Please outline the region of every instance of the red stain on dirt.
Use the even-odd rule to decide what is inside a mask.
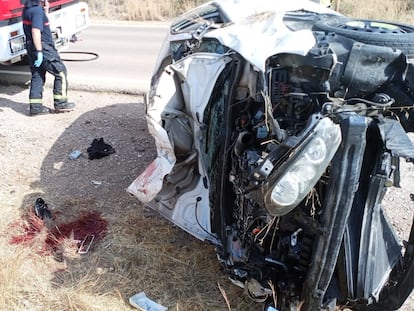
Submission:
[[[11,231],[15,232],[16,230],[20,234],[12,236],[11,241],[10,239],[10,244],[30,244],[34,239],[42,230],[45,227],[44,222],[33,213],[30,213],[28,217],[19,228],[19,224],[15,223],[10,226]]]
[[[52,220],[48,225],[42,220],[32,213],[27,217],[26,221],[20,222],[20,229],[17,224],[13,224],[13,230],[20,233],[11,237],[9,244],[24,244],[29,246],[32,245],[40,239],[44,239],[40,248],[40,253],[49,253],[58,249],[65,239],[72,239],[77,242],[79,246],[84,239],[89,235],[94,235],[94,242],[97,242],[105,236],[107,229],[107,221],[96,211],[80,214],[80,217],[73,221],[68,223],[54,224]],[[43,231],[45,232],[43,236]]]

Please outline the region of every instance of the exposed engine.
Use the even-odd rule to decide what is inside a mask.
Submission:
[[[306,274],[312,252],[314,237],[320,230],[318,223],[318,213],[321,206],[322,194],[319,190],[325,186],[327,177],[322,178],[315,188],[294,212],[282,217],[272,216],[266,208],[263,200],[262,185],[273,169],[289,157],[291,149],[280,143],[288,138],[301,133],[313,114],[321,110],[327,99],[329,89],[326,81],[329,75],[329,68],[315,69],[306,65],[307,58],[300,59],[304,66],[283,66],[283,62],[292,62],[292,56],[283,55],[271,60],[267,76],[269,95],[262,103],[251,99],[239,102],[234,109],[239,110],[233,114],[239,116],[235,119],[232,137],[234,149],[230,179],[236,195],[232,218],[234,222],[230,229],[228,244],[231,250],[230,265],[233,279],[246,285],[243,285],[252,297],[260,301],[269,285],[257,286],[267,280],[278,280],[278,284],[273,284],[286,298],[300,295],[301,283]],[[298,61],[299,57],[295,55],[293,61]],[[318,80],[313,76],[318,72]],[[250,265],[243,265],[248,261]]]
[[[307,135],[314,119],[318,114],[335,116],[331,114],[333,107],[339,107],[343,110],[360,111],[364,114],[367,109],[366,103],[375,107],[390,106],[393,101],[387,94],[374,92],[364,86],[357,88],[346,98],[347,82],[354,79],[354,73],[336,58],[332,49],[323,45],[307,55],[281,54],[269,57],[263,90],[259,96],[251,96],[235,102],[231,108],[232,122],[230,142],[233,147],[230,157],[231,168],[228,178],[232,185],[234,196],[231,223],[227,229],[229,257],[223,261],[234,282],[245,289],[251,297],[257,301],[263,301],[272,293],[269,288],[281,294],[279,304],[283,309],[291,307],[294,300],[299,306],[303,292],[303,283],[310,267],[315,240],[324,233],[321,216],[331,169],[330,164],[306,197],[290,212],[278,215],[268,208],[266,200],[266,184],[270,175],[283,166],[294,154],[300,140]],[[357,106],[351,96],[359,95]],[[278,284],[268,284],[272,279]],[[344,97],[330,96],[335,93]],[[375,108],[369,113],[376,115]],[[338,71],[344,73],[339,79]],[[331,47],[335,47],[335,42],[331,42]],[[398,55],[388,56],[397,59]]]

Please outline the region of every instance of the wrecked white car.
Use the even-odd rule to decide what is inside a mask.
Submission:
[[[244,288],[252,299],[264,303],[265,310],[333,310],[338,306],[356,310],[396,310],[403,304],[414,286],[413,270],[414,231],[407,241],[400,241],[381,204],[386,191],[400,185],[399,160],[414,161],[414,147],[406,133],[414,130],[414,68],[410,58],[414,53],[414,27],[390,22],[351,19],[310,1],[225,0],[209,2],[174,20],[159,57],[146,101],[148,126],[156,142],[158,156],[128,188],[138,199],[196,237],[214,245],[220,261],[234,283]]]

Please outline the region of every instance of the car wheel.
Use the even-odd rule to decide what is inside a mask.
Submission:
[[[323,31],[329,33],[334,33],[363,43],[380,46],[386,46],[398,49],[407,55],[414,56],[414,27],[407,25],[384,21],[357,19],[351,19],[341,16],[324,15],[326,16],[315,22],[313,29],[315,31]]]

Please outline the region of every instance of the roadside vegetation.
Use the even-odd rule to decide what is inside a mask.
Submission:
[[[208,1],[204,0],[111,0],[107,1],[95,0],[86,0],[90,7],[92,17],[115,20],[136,21],[167,21],[187,10]],[[380,19],[410,23],[414,23],[414,0],[332,0],[332,7],[345,15],[362,18],[375,19]]]
[[[414,0],[367,0],[363,1],[359,0],[334,0],[332,8],[335,8],[344,15],[361,18],[370,19],[379,19],[391,21],[398,21],[404,23],[414,23]]]
[[[129,21],[164,21],[169,20],[191,8],[206,2],[205,0],[111,0],[107,1],[95,0],[86,0],[90,8],[90,14],[98,18],[102,18],[115,19]]]

